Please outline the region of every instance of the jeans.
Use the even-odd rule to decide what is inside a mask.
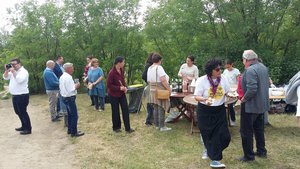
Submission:
[[[27,107],[29,103],[29,94],[23,94],[21,95],[13,95],[12,98],[13,105],[15,113],[17,114],[21,122],[21,128],[25,129],[23,130],[29,130],[30,132],[32,128],[31,125],[30,119],[27,111]]]
[[[165,127],[165,110],[160,106],[156,104],[153,105],[154,109],[153,114],[154,118],[154,122],[155,126],[160,128]]]
[[[63,100],[63,98],[60,94],[59,92],[59,95],[57,103],[57,112],[61,113],[62,114],[66,114],[67,110],[66,106]]]
[[[227,105],[229,110],[230,117],[231,121],[234,121],[235,123],[236,119],[235,116],[234,103],[230,104]]]
[[[72,134],[76,134],[77,133],[77,129],[78,115],[77,108],[75,100],[76,100],[76,96],[72,96],[70,97],[61,97],[64,99],[62,99],[65,105],[66,105],[68,116],[68,133]]]
[[[147,111],[146,124],[150,124],[153,123],[153,111],[154,109],[153,104],[149,103],[147,103]]]
[[[129,112],[128,105],[127,101],[126,96],[124,93],[121,97],[114,97],[109,95],[110,102],[112,111],[112,119],[113,127],[112,125],[113,130],[116,130],[121,129],[121,124],[120,113],[119,106],[121,106],[122,112],[123,121],[125,128],[126,131],[128,131],[132,128],[130,127]]]

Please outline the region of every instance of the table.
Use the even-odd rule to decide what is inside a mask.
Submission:
[[[185,96],[192,94],[188,92],[181,92],[183,93],[176,92],[172,92],[170,96],[170,101],[172,102],[176,102],[176,108],[179,110],[180,114],[171,122],[177,122],[180,118],[180,117],[184,116],[187,120],[191,122],[192,121],[191,117],[188,116],[185,112],[187,111],[187,107],[186,103],[182,100]]]
[[[191,127],[191,134],[193,134],[195,132],[200,132],[197,127],[195,130],[196,122],[197,117],[195,117],[195,113],[194,113],[196,108],[198,104],[199,103],[195,100],[195,96],[193,94],[189,94],[183,98],[183,102],[185,103],[186,110],[188,111],[190,115]],[[228,104],[235,103],[237,101],[237,97],[227,97],[225,98],[225,102],[226,106]],[[226,108],[226,113],[228,124],[229,126],[229,110],[227,106]]]

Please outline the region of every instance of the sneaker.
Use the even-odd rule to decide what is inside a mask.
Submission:
[[[158,127],[154,127],[158,130],[161,128]]]
[[[202,159],[206,160],[207,159],[209,158],[207,152],[207,150],[204,150],[202,154]]]
[[[215,168],[225,168],[226,167],[225,164],[220,163],[222,162],[216,161],[211,161],[210,166],[210,167]]]
[[[159,131],[170,131],[172,129],[167,127],[163,127],[159,129],[161,130]]]
[[[235,121],[230,120],[230,126],[235,126]]]

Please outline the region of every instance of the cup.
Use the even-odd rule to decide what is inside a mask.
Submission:
[[[75,78],[74,81],[75,85],[77,83],[79,83],[79,79],[77,78]]]

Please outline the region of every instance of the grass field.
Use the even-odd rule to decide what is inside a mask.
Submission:
[[[125,131],[122,123],[122,133],[113,133],[111,125],[111,111],[110,104],[106,104],[106,108],[104,112],[96,112],[90,104],[89,97],[85,94],[79,94],[77,98],[77,106],[79,110],[79,120],[78,129],[86,133],[83,137],[77,138],[70,138],[71,142],[76,145],[77,149],[76,156],[80,162],[81,168],[94,169],[100,169],[104,168],[113,169],[190,169],[209,168],[209,160],[201,160],[201,153],[203,148],[199,141],[199,134],[190,134],[190,124],[185,118],[176,123],[167,125],[173,129],[168,132],[161,132],[156,130],[155,127],[145,127],[144,120],[146,116],[144,109],[138,114],[130,114],[131,127],[137,131],[129,135]],[[222,162],[226,164],[227,168],[238,169],[242,168],[249,169],[300,169],[300,128],[296,128],[296,117],[292,115],[281,114],[277,115],[269,115],[270,122],[273,126],[265,128],[266,142],[266,147],[268,151],[268,159],[256,158],[256,161],[248,163],[241,163],[235,159],[242,156],[242,151],[241,140],[239,132],[239,115],[237,115],[237,126],[229,128],[232,136],[232,140],[229,146],[223,153],[223,158]]]

